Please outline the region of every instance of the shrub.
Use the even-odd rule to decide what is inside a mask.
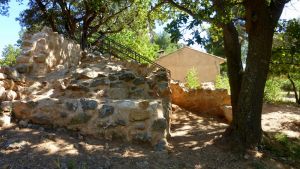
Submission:
[[[227,89],[230,94],[230,89],[229,80],[227,76],[225,75],[218,75],[216,79],[215,86],[216,88],[221,89]]]
[[[264,93],[264,99],[266,102],[270,102],[271,103],[281,101],[281,81],[276,78],[270,78],[272,79],[268,79],[266,82]]]
[[[200,84],[197,72],[195,68],[194,67],[190,69],[187,74],[186,79],[187,83],[187,87],[191,89],[195,89],[200,88]]]
[[[20,55],[20,51],[21,51],[20,49],[15,47],[12,45],[8,45],[7,47],[6,45],[2,52],[2,56],[1,56],[2,58],[0,60],[0,65],[6,65],[10,66],[15,64],[16,62],[16,57]]]

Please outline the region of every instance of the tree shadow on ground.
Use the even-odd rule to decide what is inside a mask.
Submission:
[[[112,141],[100,139],[96,139],[88,136],[82,136],[75,132],[67,131],[63,129],[55,129],[33,125],[29,128],[20,128],[16,125],[5,129],[0,129],[0,168],[29,169],[54,169],[58,168],[81,169],[105,169],[149,169],[163,169],[167,168],[174,169],[192,168],[205,169],[214,169],[256,168],[263,167],[268,168],[270,162],[267,163],[258,157],[250,157],[246,159],[243,157],[221,148],[220,147],[225,145],[220,145],[213,140],[220,137],[226,128],[227,125],[213,118],[200,116],[184,111],[177,113],[172,119],[172,137],[169,141],[170,147],[165,151],[155,151],[149,144],[143,143],[137,144],[127,143],[116,140]],[[275,161],[270,165],[276,168],[284,168],[285,166]]]

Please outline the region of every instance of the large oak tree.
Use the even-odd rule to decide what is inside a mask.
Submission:
[[[203,0],[199,1],[189,0],[163,0],[157,2],[157,6],[168,5],[169,7],[178,9],[183,12],[176,21],[170,24],[173,28],[174,38],[181,36],[179,30],[184,24],[190,22],[185,15],[191,16],[194,19],[189,23],[188,28],[200,25],[205,21],[221,29],[224,45],[225,54],[227,59],[228,73],[231,91],[231,100],[233,111],[233,120],[230,126],[227,130],[226,135],[243,150],[257,146],[260,142],[262,137],[261,119],[264,89],[270,63],[274,31],[283,9],[285,5],[289,0]],[[248,44],[246,66],[243,70],[241,55],[240,31],[237,30],[238,26],[245,28],[241,31],[246,35]],[[200,33],[196,34],[196,40],[201,42]]]

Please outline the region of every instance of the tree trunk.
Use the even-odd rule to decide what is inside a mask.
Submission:
[[[300,98],[299,98],[297,93],[297,89],[293,80],[289,74],[288,73],[288,78],[290,81],[292,85],[294,94],[295,94],[296,103],[300,105]]]
[[[276,24],[282,11],[284,5],[276,8],[273,17],[270,8],[265,1],[257,0],[245,1],[246,15],[246,27],[248,35],[248,53],[246,63],[246,68],[242,78],[242,82],[238,99],[237,107],[233,108],[236,109],[233,115],[233,120],[230,128],[232,137],[234,137],[234,140],[238,140],[239,147],[243,149],[243,150],[257,146],[260,143],[262,134],[261,121],[264,88],[269,68],[274,30]]]
[[[239,42],[238,33],[233,23],[234,22],[231,22],[226,24],[222,25],[223,31],[225,54],[227,59],[228,73],[229,80],[231,92],[231,101],[233,116],[233,120],[235,120],[238,118],[234,118],[237,116],[238,112],[238,102],[241,85],[242,79],[242,73],[243,71],[241,57],[241,46]],[[228,128],[227,132],[231,133],[230,132],[231,128]]]
[[[88,33],[87,30],[88,32],[87,28],[83,27],[81,38],[81,43],[80,41],[81,49],[84,50],[85,50],[87,46],[87,37]]]

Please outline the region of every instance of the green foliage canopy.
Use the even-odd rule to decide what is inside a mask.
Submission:
[[[89,0],[79,1],[67,0],[63,1],[41,0],[29,0],[29,8],[22,12],[18,19],[20,22],[21,26],[25,27],[29,30],[34,31],[39,30],[44,26],[50,26],[53,30],[65,35],[80,42],[83,49],[87,46],[87,40],[96,33],[103,35],[113,34],[129,28],[136,29],[144,28],[147,26],[146,22],[147,12],[150,0],[129,0],[115,1],[117,0],[107,1]]]

